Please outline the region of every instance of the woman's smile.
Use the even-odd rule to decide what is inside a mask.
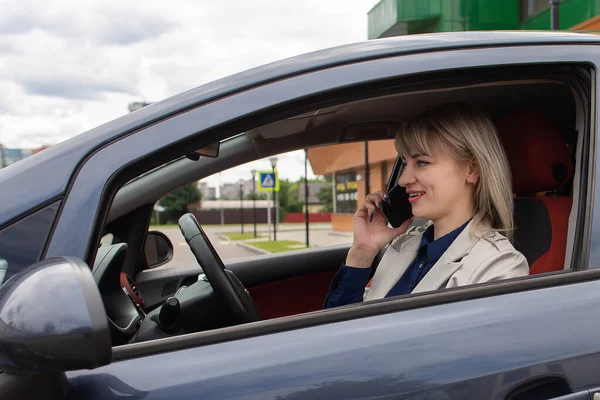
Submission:
[[[409,202],[413,204],[423,197],[425,195],[425,191],[421,191],[407,190],[407,192],[409,196]]]

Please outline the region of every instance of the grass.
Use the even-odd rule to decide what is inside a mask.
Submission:
[[[274,253],[296,250],[304,248],[305,244],[303,242],[287,240],[282,240],[278,241],[265,241],[246,243],[252,246]]]
[[[252,233],[224,233],[222,234],[226,236],[231,240],[236,241],[241,240],[254,239],[254,234]],[[261,237],[264,235],[258,234],[257,233],[257,237]]]

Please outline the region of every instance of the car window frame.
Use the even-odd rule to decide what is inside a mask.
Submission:
[[[261,112],[283,113],[282,106],[291,107],[290,103],[301,102],[309,96],[314,97],[336,90],[371,81],[377,81],[455,69],[466,69],[504,65],[516,65],[554,63],[582,64],[591,62],[593,58],[586,45],[549,46],[504,47],[446,51],[442,57],[437,53],[412,54],[360,62],[326,69],[292,77],[261,86],[203,105],[131,133],[104,147],[89,156],[74,176],[61,210],[78,210],[87,202],[94,213],[87,213],[77,219],[71,211],[62,216],[52,234],[50,245],[45,254],[77,256],[87,261],[93,260],[95,244],[110,201],[116,189],[142,172],[173,159],[175,154],[185,153],[176,151],[176,147],[195,148],[200,145],[224,139],[244,130],[243,125],[230,124],[228,128],[214,129],[235,121],[257,120]],[[81,221],[81,228],[75,233],[71,228]],[[140,167],[143,159],[146,163],[146,167]]]
[[[282,112],[277,107],[284,102],[299,104],[304,98],[300,94],[308,90],[313,98],[327,95],[314,88],[315,82],[309,83],[311,78],[319,82],[321,91],[347,89],[349,85],[362,83],[372,75],[381,80],[455,68],[470,69],[485,66],[493,67],[502,64],[538,64],[563,62],[567,64],[587,64],[600,65],[600,56],[588,51],[586,46],[541,46],[505,47],[448,51],[441,56],[437,54],[406,55],[363,62],[314,72],[252,89],[192,110],[129,135],[92,155],[80,170],[63,205],[63,210],[77,209],[83,200],[91,204],[92,211],[83,217],[94,230],[99,230],[106,215],[110,200],[119,185],[118,177],[132,179],[125,172],[131,173],[137,170],[131,167],[131,157],[114,158],[106,149],[115,146],[128,150],[135,149],[137,161],[158,154],[147,149],[163,149],[163,154],[155,159],[156,163],[165,162],[178,143],[181,147],[196,139],[198,130],[211,132],[204,138],[209,142],[240,129],[236,122],[257,118],[257,114],[266,110],[271,113]],[[390,300],[297,316],[285,321],[263,321],[250,327],[243,326],[185,335],[175,338],[164,345],[171,349],[193,344],[201,345],[217,340],[226,340],[271,332],[351,319],[454,301],[546,287],[600,278],[600,270],[586,271],[512,280],[475,287],[450,289],[431,294],[415,295],[405,299]],[[60,220],[46,255],[72,255],[94,260],[83,241],[94,242],[97,234],[93,232],[78,232],[83,237],[66,240],[63,236],[70,219]],[[590,182],[598,162],[595,155],[597,130],[595,94],[598,88],[594,78],[591,97],[590,143],[588,161],[592,168],[589,175]],[[230,101],[237,107],[245,105],[247,110],[239,120],[231,114],[231,106],[217,116],[228,121],[210,120],[211,126],[198,129],[197,122],[215,112],[213,105]],[[137,355],[166,350],[164,346],[153,347],[153,341],[148,344],[135,347],[140,349]],[[97,167],[112,159],[116,161],[108,171]],[[586,198],[599,187],[588,181]],[[173,137],[165,138],[160,132],[179,132]],[[225,123],[226,128],[217,132],[208,130]],[[587,203],[592,208],[586,212],[596,214],[596,203]],[[118,354],[124,357],[132,356],[128,350]],[[293,94],[282,90],[286,88],[294,88]],[[177,126],[187,129],[173,130]],[[264,97],[263,103],[257,100]]]

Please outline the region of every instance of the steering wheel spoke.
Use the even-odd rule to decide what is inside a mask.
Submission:
[[[258,321],[260,317],[253,301],[247,290],[232,271],[227,270],[221,259],[217,253],[203,230],[192,213],[188,213],[179,218],[179,227],[186,241],[214,291],[217,296],[224,302],[232,316],[236,324]]]

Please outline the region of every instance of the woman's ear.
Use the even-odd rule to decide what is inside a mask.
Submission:
[[[467,175],[467,182],[472,184],[476,184],[480,177],[480,173],[479,168],[475,160],[471,160],[469,163],[469,169]]]

